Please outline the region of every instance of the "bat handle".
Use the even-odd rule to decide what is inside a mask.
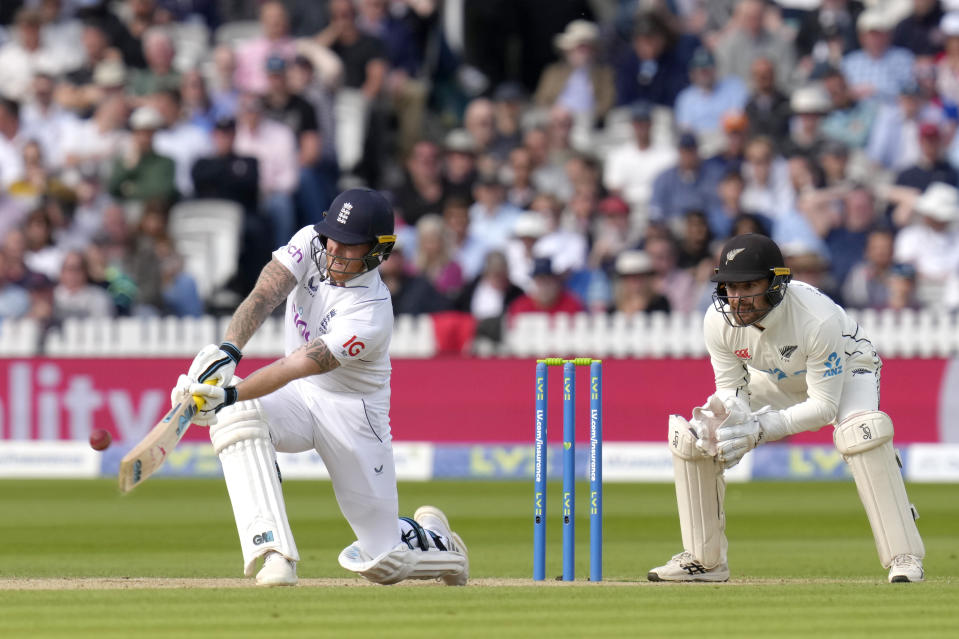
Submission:
[[[205,404],[205,399],[201,396],[197,395],[193,395],[194,400],[198,411],[202,410]],[[207,379],[204,383],[211,385],[216,385],[216,381],[211,379]]]

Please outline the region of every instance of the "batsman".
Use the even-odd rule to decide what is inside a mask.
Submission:
[[[705,341],[714,373],[716,390],[703,407],[696,407],[689,421],[677,415],[670,416],[668,440],[672,454],[683,551],[647,573],[649,581],[722,582],[729,580],[724,508],[725,470],[736,465],[748,451],[762,444],[834,423],[833,442],[850,468],[871,527],[882,566],[888,570],[888,582],[922,582],[924,547],[915,522],[919,515],[909,502],[900,470],[901,464],[892,442],[894,432],[891,418],[879,409],[881,361],[867,335],[845,311],[817,289],[802,282],[793,282],[778,245],[764,235],[750,234],[733,237],[724,246],[712,281],[716,283],[712,306],[703,320]]]
[[[389,415],[391,370],[389,348],[394,325],[390,294],[379,274],[379,265],[388,258],[395,242],[393,209],[383,195],[371,189],[350,189],[337,196],[321,222],[300,229],[263,269],[252,292],[235,310],[222,344],[206,346],[195,358],[187,375],[181,375],[172,396],[174,406],[191,395],[204,399],[193,423],[210,426],[210,439],[221,463],[236,522],[245,574],[251,576],[259,563],[256,584],[264,586],[287,586],[297,584],[296,565],[300,558],[287,515],[275,452],[317,451],[328,470],[338,505],[358,539],[338,555],[341,566],[379,584],[391,584],[407,579],[438,579],[449,585],[466,585],[469,572],[467,549],[440,509],[422,505],[411,518],[398,518],[398,500]],[[243,347],[277,306],[285,300],[285,356],[242,380],[233,375]]]

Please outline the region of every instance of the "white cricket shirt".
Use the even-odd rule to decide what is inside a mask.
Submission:
[[[873,346],[857,323],[839,306],[817,289],[802,282],[789,282],[783,301],[760,321],[765,330],[753,326],[731,327],[719,311],[711,306],[705,314],[704,337],[714,371],[717,395],[738,394],[744,398],[747,385],[754,376],[764,376],[783,395],[781,405],[789,405],[781,411],[787,431],[793,433],[817,429],[835,420],[845,380],[852,375],[874,373],[882,366]]]
[[[351,280],[343,287],[320,281],[318,269],[310,256],[310,245],[315,233],[311,225],[299,230],[286,245],[274,251],[273,256],[295,276],[297,285],[287,298],[285,318],[285,351],[287,355],[314,339],[321,337],[341,366],[327,373],[306,377],[305,381],[325,390],[367,395],[388,386],[391,369],[389,350],[393,328],[393,313],[390,292],[380,278],[378,269],[362,274]]]

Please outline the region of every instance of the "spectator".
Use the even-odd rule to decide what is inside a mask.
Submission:
[[[899,47],[891,46],[891,25],[889,19],[882,10],[874,8],[863,12],[857,19],[857,28],[861,49],[849,53],[844,56],[841,64],[842,72],[849,84],[853,94],[858,99],[869,99],[873,98],[884,101],[892,101],[911,80],[914,57],[910,51]]]
[[[24,129],[20,121],[20,102],[0,97],[0,188],[6,189],[14,182],[22,177],[24,168],[22,159],[23,149],[28,140]]]
[[[954,186],[959,184],[959,173],[943,158],[942,135],[939,128],[935,123],[926,122],[919,125],[919,157],[915,165],[905,169],[897,175],[895,181],[895,185],[910,187],[921,192],[934,182],[943,182]]]
[[[171,37],[167,31],[160,27],[152,27],[145,32],[143,38],[143,53],[148,66],[144,69],[132,69],[127,87],[132,95],[142,98],[161,91],[172,90],[179,90],[181,80],[180,75],[172,66],[176,51]]]
[[[532,282],[530,290],[510,303],[507,310],[509,319],[524,313],[546,313],[550,315],[561,313],[578,313],[584,310],[580,301],[565,288],[562,277],[553,271],[550,257],[540,257],[535,259],[531,272]]]
[[[714,238],[707,221],[707,216],[703,211],[688,211],[684,219],[683,231],[680,237],[678,249],[678,267],[684,269],[695,268],[702,260],[713,259],[710,247]]]
[[[125,150],[115,158],[109,180],[109,193],[116,198],[141,202],[156,199],[172,202],[177,196],[175,180],[175,166],[173,160],[157,153],[153,146],[154,133],[164,125],[163,118],[157,110],[149,105],[138,108],[130,117],[129,122],[132,133]]]
[[[27,205],[22,201],[11,197],[7,189],[0,188],[0,242],[9,232],[18,228],[29,212]]]
[[[262,99],[255,94],[242,94],[238,105],[237,128],[234,150],[237,154],[256,158],[258,162],[261,204],[272,224],[274,247],[283,246],[295,230],[296,219],[293,196],[298,184],[299,170],[297,161],[295,133],[286,125],[264,117]]]
[[[466,282],[476,277],[483,265],[484,245],[469,235],[469,212],[471,201],[464,198],[452,196],[444,200],[442,212],[451,257],[460,267]],[[476,268],[472,272],[469,268]]]
[[[720,77],[732,75],[737,76],[744,82],[748,81],[753,62],[760,57],[768,58],[776,63],[776,77],[783,88],[789,86],[790,76],[796,64],[796,57],[791,39],[783,35],[781,26],[779,32],[770,31],[764,24],[764,15],[767,8],[764,0],[740,0],[736,5],[728,28],[716,45],[717,70]]]
[[[489,152],[497,137],[496,121],[494,115],[494,107],[492,102],[485,98],[478,98],[473,100],[468,104],[464,113],[463,124],[465,129],[472,137],[478,153],[483,154]]]
[[[0,96],[18,100],[28,93],[35,73],[40,69],[52,70],[54,74],[59,71],[54,53],[42,44],[40,33],[42,18],[39,12],[25,8],[17,12],[14,23],[15,29],[15,37],[0,47]]]
[[[896,311],[906,309],[917,310],[922,307],[917,297],[917,275],[915,270],[912,266],[905,264],[896,264],[890,270],[888,281],[889,294],[887,304],[885,308]],[[947,308],[955,308],[955,298],[950,298],[948,291],[942,303]]]
[[[882,105],[878,111],[867,145],[866,152],[869,159],[884,170],[901,171],[916,164],[920,158],[919,129],[922,121],[932,122],[939,110],[933,106],[923,97],[919,83],[912,83],[904,88],[895,104]]]
[[[429,213],[439,212],[443,196],[443,187],[440,158],[440,149],[435,143],[423,139],[412,148],[406,162],[404,180],[394,193],[394,204],[397,216],[408,226],[415,226],[419,219]]]
[[[315,108],[301,96],[292,93],[287,80],[287,60],[273,55],[266,62],[267,70],[268,90],[264,98],[264,116],[284,124],[293,131],[297,144],[299,172],[299,183],[296,193],[296,200],[299,210],[299,225],[316,224],[334,196],[328,189],[329,184],[317,175],[321,144]]]
[[[803,15],[796,37],[796,51],[800,59],[799,66],[808,73],[816,64],[824,62],[838,64],[842,56],[858,47],[856,21],[863,9],[862,2],[851,0],[823,0],[819,6]]]
[[[894,235],[890,229],[874,229],[867,234],[865,249],[860,260],[850,270],[842,285],[842,297],[847,307],[880,309],[888,307],[890,294],[889,279],[893,266],[893,249]]]
[[[237,83],[237,68],[236,55],[233,49],[227,45],[220,45],[212,50],[210,71],[207,77],[210,98],[217,117],[232,117],[236,115],[237,105],[241,91]]]
[[[716,136],[720,133],[723,116],[730,112],[737,112],[743,109],[748,99],[746,84],[736,75],[725,76],[717,78],[716,64],[712,55],[706,48],[699,48],[694,53],[689,66],[691,85],[685,88],[678,94],[675,107],[675,117],[677,126],[682,130],[693,132],[700,136]]]
[[[535,255],[537,257],[536,244],[548,233],[548,228],[544,213],[536,211],[525,211],[518,217],[513,231],[513,236],[507,244],[505,253],[509,267],[509,280],[527,292],[531,289],[533,279],[531,275]],[[540,256],[549,254],[540,252]],[[555,269],[560,273],[560,269]]]
[[[207,88],[206,81],[203,75],[197,69],[189,69],[182,74],[179,90],[183,110],[182,115],[185,122],[198,127],[208,133],[212,131],[218,115]]]
[[[49,168],[60,169],[63,165],[62,141],[68,130],[77,125],[75,115],[67,111],[54,101],[55,79],[51,72],[45,66],[37,69],[32,82],[32,95],[30,100],[24,103],[20,111],[20,117],[28,137],[38,140]]]
[[[651,133],[652,105],[644,102],[639,102],[631,106],[633,140],[613,148],[606,159],[603,177],[603,185],[613,194],[625,200],[632,210],[638,227],[645,227],[654,180],[657,176],[675,163],[677,159],[676,151],[670,146],[653,146]]]
[[[657,13],[647,12],[639,15],[634,26],[631,49],[615,63],[617,101],[619,105],[630,104],[641,100],[672,108],[680,91],[688,85],[688,58],[680,45],[680,34]]]
[[[830,275],[829,260],[818,249],[800,240],[781,245],[786,265],[790,269],[794,280],[804,282],[815,287],[838,303],[842,303],[836,283]]]
[[[717,140],[721,145],[719,152],[706,160],[706,165],[722,174],[731,171],[739,171],[745,159],[745,151],[747,139],[748,119],[742,111],[732,111],[727,113],[721,118],[722,136]]]
[[[458,263],[451,256],[450,246],[443,219],[439,214],[432,213],[420,218],[416,225],[417,239],[417,249],[415,259],[415,271],[426,278],[438,292],[452,300],[463,286],[463,273]]]
[[[858,100],[850,90],[842,73],[838,68],[829,67],[821,71],[819,78],[828,94],[832,105],[829,114],[822,120],[821,131],[824,137],[837,141],[854,150],[863,149],[867,144],[880,103],[873,100]]]
[[[64,251],[55,244],[55,239],[53,233],[53,226],[47,213],[43,209],[39,208],[29,213],[23,226],[23,237],[24,247],[23,262],[30,272],[41,274],[51,280],[57,280],[64,257]]]
[[[599,29],[596,24],[585,20],[572,20],[563,32],[555,37],[554,42],[557,49],[562,52],[562,60],[547,66],[540,77],[534,101],[540,107],[549,108],[555,105],[561,106],[578,118],[585,118],[589,122],[602,122],[614,102],[615,96],[614,74],[611,68],[597,61],[597,45],[599,37]]]
[[[82,253],[74,251],[66,254],[63,260],[59,276],[59,283],[53,291],[54,317],[59,321],[69,318],[109,318],[115,315],[116,309],[110,296],[104,289],[90,284],[86,260]]]
[[[388,259],[380,265],[380,276],[390,292],[391,296],[394,315],[433,313],[450,310],[452,306],[451,301],[435,289],[427,277],[413,273],[407,264],[403,251],[399,246],[395,246]]]
[[[689,312],[695,309],[698,301],[697,288],[693,275],[689,271],[679,268],[678,261],[679,256],[677,246],[671,235],[656,235],[648,237],[645,243],[644,250],[651,260],[656,280],[656,290],[667,298],[671,310],[681,312]]]
[[[762,135],[771,138],[779,148],[789,137],[789,122],[792,114],[789,98],[777,88],[776,77],[776,67],[770,59],[765,57],[758,57],[753,62],[751,70],[752,90],[744,109],[749,125],[749,136],[753,137]]]
[[[927,187],[913,207],[920,216],[920,220],[902,229],[896,237],[894,248],[894,258],[896,262],[910,264],[915,268],[917,275],[917,296],[924,307],[942,307],[944,300],[943,292],[949,275],[956,269],[959,234],[953,227],[959,216],[959,192],[953,184],[934,182]]]
[[[479,259],[479,264],[473,263],[463,264],[464,270],[467,274],[475,275],[478,271],[486,252],[495,249],[504,249],[513,232],[521,210],[505,201],[505,187],[496,174],[480,173],[474,187],[474,203],[470,208],[470,237],[476,243],[478,248],[472,259]]]
[[[507,260],[500,250],[489,251],[485,258],[482,272],[470,281],[462,290],[456,301],[456,309],[464,312],[468,312],[477,320],[476,337],[484,336],[498,343],[502,338],[503,322],[507,309],[515,300],[523,295],[523,290],[510,281],[508,274]]]
[[[687,210],[710,210],[718,204],[717,186],[720,176],[717,171],[704,167],[699,155],[698,141],[695,135],[685,132],[679,139],[679,156],[677,165],[660,173],[654,180],[650,204],[650,221],[660,223],[678,220]]]
[[[184,119],[180,92],[176,89],[160,90],[149,97],[149,102],[160,115],[164,122],[154,137],[154,147],[160,155],[171,158],[175,165],[175,181],[178,192],[186,197],[192,195],[192,181],[190,172],[197,159],[209,155],[213,150],[211,136],[206,130]]]
[[[522,144],[522,135],[520,125],[521,118],[526,101],[526,93],[519,83],[507,82],[497,87],[493,95],[494,127],[494,133],[492,141],[488,145],[488,150],[491,155],[500,160],[505,160],[510,152]]]
[[[822,120],[831,111],[832,103],[824,89],[820,85],[813,84],[797,88],[790,97],[790,106],[794,116],[789,138],[784,147],[786,155],[804,154],[810,157],[815,157],[818,153],[824,138],[821,128]]]
[[[470,134],[464,129],[453,129],[446,137],[444,142],[443,165],[442,173],[444,198],[453,197],[468,199],[472,197],[473,184],[476,178],[476,147]],[[521,208],[525,208],[525,204],[514,202],[512,198],[513,188],[511,188],[508,199]],[[526,180],[528,181],[530,172],[526,170]]]
[[[959,105],[959,12],[952,12],[945,15],[940,22],[940,29],[944,38],[944,52],[936,65],[936,89],[942,100],[949,105]]]
[[[278,0],[267,0],[260,5],[259,20],[263,33],[257,37],[242,43],[237,47],[234,60],[235,68],[234,82],[237,90],[263,94],[267,89],[266,60],[275,55],[290,60],[295,54],[294,42],[289,33],[289,16],[283,3]],[[228,66],[227,56],[221,53],[220,64],[225,70]],[[225,87],[217,87],[221,90]]]
[[[670,312],[670,305],[668,299],[657,292],[653,264],[648,254],[640,250],[632,250],[619,253],[615,263],[615,279],[613,287],[613,303],[608,311],[632,315],[637,313]]]
[[[125,127],[128,117],[126,102],[122,95],[109,95],[97,106],[92,118],[72,120],[65,127],[60,144],[64,167],[76,169],[86,173],[108,175],[113,159],[121,155],[129,140]]]
[[[65,107],[85,116],[93,110],[102,98],[102,91],[95,84],[95,73],[100,64],[109,63],[103,68],[111,70],[112,75],[117,76],[115,70],[124,68],[121,53],[111,46],[103,21],[96,19],[86,19],[84,23],[81,42],[83,50],[82,62],[75,68],[66,73],[57,90],[57,101]]]
[[[841,225],[831,229],[825,237],[825,242],[832,259],[830,269],[833,280],[841,286],[846,280],[851,270],[864,256],[870,234],[877,224],[876,204],[871,191],[865,187],[858,185],[846,193],[842,200]]]
[[[12,281],[8,276],[8,259],[5,253],[0,249],[0,326],[4,320],[17,319],[26,315],[29,310],[30,300],[28,292],[22,287]]]
[[[912,0],[913,9],[911,14],[902,19],[896,26],[893,32],[892,45],[909,50],[915,55],[935,55],[942,51],[944,38],[939,26],[944,12],[938,0]]]
[[[80,171],[75,189],[76,200],[69,228],[65,231],[63,239],[64,245],[70,248],[83,249],[92,243],[103,225],[104,212],[111,202],[110,198],[103,190],[100,178],[94,171]]]
[[[717,187],[718,205],[707,211],[708,222],[711,233],[718,238],[726,238],[737,234],[733,232],[733,227],[737,219],[744,215],[760,216],[754,211],[746,210],[743,205],[743,194],[745,190],[745,181],[740,171],[730,170],[723,174]]]

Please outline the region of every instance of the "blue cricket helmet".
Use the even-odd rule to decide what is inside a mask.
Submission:
[[[320,271],[321,279],[326,279],[328,274],[326,266],[326,246],[328,238],[340,244],[355,245],[368,243],[372,245],[369,251],[362,259],[366,268],[363,272],[375,269],[381,262],[387,260],[397,239],[394,233],[394,213],[389,201],[378,191],[367,188],[353,188],[340,193],[333,201],[321,220],[313,226],[317,234],[313,241],[312,256]]]

